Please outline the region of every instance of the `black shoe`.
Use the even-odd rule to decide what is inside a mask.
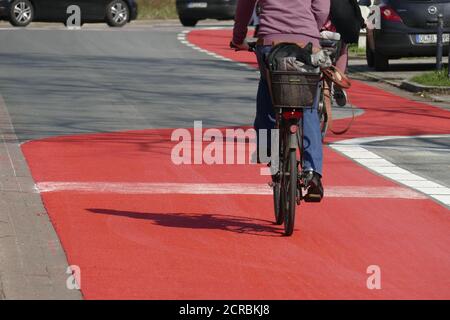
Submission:
[[[342,88],[335,86],[334,89],[334,99],[336,102],[338,106],[342,107],[346,106],[347,102],[347,93]]]
[[[321,176],[317,173],[313,171],[309,171],[308,173],[307,171],[305,178],[305,182],[307,186],[307,192],[305,196],[304,197],[304,201],[307,202],[321,202],[322,198],[323,198],[324,194],[323,186],[321,180]]]

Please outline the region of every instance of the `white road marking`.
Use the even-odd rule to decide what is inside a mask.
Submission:
[[[226,57],[220,55],[216,53],[199,47],[191,43],[187,40],[187,35],[193,30],[184,30],[177,35],[177,39],[183,44],[199,52],[206,54],[215,58],[219,60],[227,62],[231,62],[243,68],[254,71],[256,69],[251,66],[243,63],[238,63],[233,60]],[[196,28],[196,30],[216,30],[227,29],[227,27],[199,27],[201,28]]]
[[[393,136],[375,137],[359,138],[341,141],[331,144],[330,147],[352,159],[356,162],[371,170],[376,172],[385,177],[395,181],[424,194],[442,203],[447,206],[450,206],[450,188],[417,175],[384,159],[363,147],[371,147],[366,144],[389,140],[420,138],[448,138],[450,135],[424,135],[422,136]]]
[[[252,183],[254,184],[219,183],[215,184],[211,183],[145,183],[96,182],[41,182],[36,185],[39,193],[62,192],[101,193],[130,194],[177,194],[200,195],[272,195],[272,190],[268,185]],[[408,188],[400,187],[379,187],[357,186],[331,186],[325,188],[325,193],[326,197],[339,198],[378,198],[401,199],[426,199],[425,196]]]

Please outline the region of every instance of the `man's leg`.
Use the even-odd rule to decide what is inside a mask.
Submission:
[[[345,43],[342,43],[341,51],[339,57],[337,58],[336,65],[343,73],[347,73],[348,63],[348,51],[349,45]]]
[[[303,132],[304,136],[303,167],[308,190],[303,199],[307,202],[320,202],[323,197],[324,192],[321,180],[322,176],[323,160],[322,135],[320,129],[320,122],[316,107],[309,109],[305,109],[303,115]]]
[[[345,73],[347,72],[348,64],[348,51],[349,45],[345,43],[342,43],[342,46],[340,54],[336,62],[336,67],[340,69],[341,71]],[[344,107],[347,103],[347,95],[344,89],[334,86],[334,98],[338,106]]]
[[[322,176],[323,157],[322,142],[322,137],[320,129],[320,122],[316,107],[309,109],[304,109],[303,116],[303,123],[304,145],[304,158],[303,169],[309,171],[307,170],[312,170]]]

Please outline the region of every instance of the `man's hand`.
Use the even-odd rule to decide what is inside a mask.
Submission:
[[[250,48],[247,42],[248,41],[245,41],[241,44],[236,44],[232,41],[231,40],[230,47],[236,50],[237,51],[249,51]]]

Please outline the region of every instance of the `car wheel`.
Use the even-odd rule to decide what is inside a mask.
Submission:
[[[13,26],[24,27],[31,23],[34,17],[34,10],[33,6],[29,0],[16,0],[12,2],[10,12],[10,22]]]
[[[374,66],[374,54],[369,45],[369,41],[366,39],[366,58],[368,67],[373,68]]]
[[[182,25],[186,27],[195,27],[198,22],[198,19],[193,18],[189,18],[181,16],[179,18]]]
[[[374,52],[373,51],[374,57],[374,66],[376,71],[387,71],[389,68],[389,59],[385,56],[376,51],[376,48]]]
[[[122,0],[114,0],[107,5],[106,12],[106,21],[109,26],[114,27],[121,27],[125,25],[128,21],[130,16],[130,11],[128,5]]]

